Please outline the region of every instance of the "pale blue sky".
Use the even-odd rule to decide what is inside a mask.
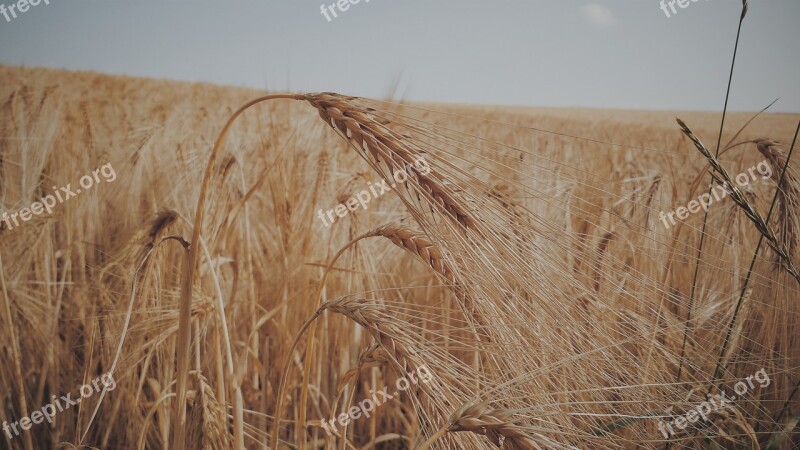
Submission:
[[[655,0],[374,0],[358,3],[329,23],[320,12],[322,0],[50,0],[50,5],[39,4],[8,23],[0,14],[0,64],[43,66],[284,90],[337,92],[381,98],[394,94],[405,99],[467,103],[695,110],[721,110],[741,2],[737,0],[700,0],[668,19]],[[757,110],[779,96],[781,100],[772,111],[800,112],[800,26],[800,0],[751,0],[750,14],[745,24],[731,100],[731,110]],[[13,0],[0,0],[0,4],[10,5]]]

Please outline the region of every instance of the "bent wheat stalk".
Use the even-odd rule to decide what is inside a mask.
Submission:
[[[199,242],[205,213],[206,200],[215,164],[225,138],[232,125],[241,114],[255,104],[274,99],[290,99],[301,100],[303,96],[287,94],[277,94],[262,97],[252,100],[241,107],[230,117],[217,138],[208,161],[202,182],[195,214],[190,245],[182,264],[181,284],[177,342],[176,347],[177,368],[176,399],[174,413],[175,432],[173,436],[173,444],[171,448],[180,449],[185,447],[186,419],[186,396],[189,371],[190,353],[192,288],[194,281],[195,269],[199,260],[200,248]],[[243,423],[235,424],[235,434],[243,434]]]

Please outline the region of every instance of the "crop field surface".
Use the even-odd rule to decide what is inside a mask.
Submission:
[[[800,114],[728,112],[719,145],[720,112],[502,107],[388,101],[333,93],[279,94],[241,88],[60,70],[0,66],[0,421],[0,449],[481,449],[799,449],[800,392],[800,168],[796,154],[788,161]],[[269,93],[277,96],[240,108]],[[73,404],[57,400],[71,391]]]

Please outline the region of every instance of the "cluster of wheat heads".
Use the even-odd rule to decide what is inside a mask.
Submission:
[[[176,433],[177,353],[187,352],[185,448],[466,448],[665,448],[657,417],[691,410],[706,392],[759,233],[733,201],[712,208],[688,340],[683,344],[700,219],[688,219],[681,229],[664,230],[656,216],[693,198],[686,188],[706,164],[675,128],[631,134],[631,127],[495,111],[478,114],[465,109],[427,109],[329,94],[303,96],[301,102],[278,101],[252,108],[238,118],[212,167],[189,312],[189,346],[179,346],[180,262],[187,252],[176,235],[190,243],[199,186],[208,158],[208,133],[232,113],[225,108],[203,109],[197,106],[230,102],[231,92],[212,89],[200,98],[186,85],[168,86],[178,96],[158,103],[143,81],[98,78],[70,81],[79,88],[48,90],[36,85],[5,94],[3,135],[20,139],[2,141],[4,191],[12,205],[36,198],[41,178],[60,186],[108,155],[120,173],[119,186],[69,205],[55,217],[0,236],[5,309],[0,316],[4,347],[2,420],[20,418],[51,394],[72,391],[85,377],[112,367],[124,335],[116,371],[119,386],[90,421],[95,403],[66,414],[44,434],[31,435],[31,449],[66,442],[108,448],[166,448]],[[791,448],[792,434],[781,433],[797,412],[797,398],[787,402],[798,378],[797,287],[769,253],[757,259],[748,295],[731,336],[720,385],[727,386],[765,366],[773,382],[714,417],[714,423],[672,438],[672,448],[749,448],[786,435],[781,448]],[[423,363],[430,368],[434,380],[382,405],[375,415],[352,422],[329,437],[319,426]],[[390,181],[394,170],[407,170],[409,179],[366,211],[355,212],[328,230],[315,221],[316,209],[331,207],[376,176]],[[789,220],[796,178],[784,179],[786,212],[777,208],[772,229],[797,262]],[[742,193],[757,211],[767,212],[777,178]],[[732,174],[762,156],[752,143],[731,159],[719,158]],[[786,122],[758,132],[788,141]],[[414,173],[412,161],[422,155],[431,166],[430,176]],[[123,92],[131,104],[121,109],[103,100]],[[697,134],[714,133],[701,117],[691,117]],[[23,438],[1,441],[10,448],[27,448]],[[587,139],[572,137],[576,129],[598,130]],[[325,123],[309,114],[308,103],[318,110]],[[629,138],[635,145],[607,144]],[[251,92],[236,92],[242,103]]]
[[[638,367],[629,362],[645,356],[651,364],[663,364],[660,377],[649,373],[652,389],[635,390],[636,400],[656,403],[664,393],[664,374],[671,374],[669,362],[676,358],[670,345],[652,339],[640,348],[631,338],[650,336],[652,331],[641,322],[638,332],[630,323],[620,324],[585,325],[582,329],[531,330],[529,325],[545,318],[574,317],[589,318],[587,305],[604,306],[609,297],[598,295],[603,279],[602,270],[620,261],[607,251],[615,232],[606,230],[591,262],[593,292],[571,271],[567,261],[552,261],[546,266],[531,264],[530,255],[571,252],[558,227],[533,213],[521,222],[519,209],[512,213],[507,202],[497,201],[489,184],[474,173],[461,168],[447,146],[465,147],[473,145],[461,138],[429,129],[412,122],[403,122],[362,104],[360,99],[325,93],[303,97],[387,182],[394,171],[408,169],[412,161],[424,154],[435,169],[429,177],[416,173],[398,194],[414,220],[425,231],[427,239],[414,239],[414,234],[389,224],[371,234],[384,235],[418,254],[451,285],[473,331],[477,326],[486,340],[476,339],[481,351],[489,351],[476,365],[457,367],[459,373],[466,374],[480,388],[486,373],[503,375],[492,381],[528,394],[508,399],[494,391],[499,411],[514,411],[495,414],[513,419],[495,431],[495,445],[501,436],[518,448],[538,448],[534,435],[543,437],[547,446],[614,445],[615,438],[627,443],[631,437],[595,432],[579,412],[587,402],[609,401],[604,383],[610,375],[615,379],[635,379]],[[550,383],[559,383],[560,391],[547,384],[545,392],[568,392],[579,400],[569,401],[529,395],[544,388],[532,375],[541,372],[542,362],[527,366],[516,359],[496,358],[492,349],[533,348],[541,338],[549,338],[548,348],[574,353],[601,371],[580,381],[563,382],[557,371],[550,372]],[[430,427],[430,418],[441,418],[443,412],[477,394],[471,383],[458,392],[441,392],[434,403],[429,400],[424,422]],[[625,274],[629,288],[621,294],[657,297],[662,286],[655,285],[655,278],[635,272]],[[532,431],[529,436],[520,422],[539,417],[541,405],[558,405],[561,415],[548,410],[546,426],[535,431],[554,434],[554,439]],[[429,361],[444,374],[455,367],[440,364],[434,348],[427,354],[421,349],[411,352]],[[298,422],[305,423],[306,381],[300,387]],[[366,329],[378,328],[383,321],[370,322],[366,316],[345,315]],[[632,311],[620,311],[616,300],[619,323],[641,319]],[[305,447],[306,430],[295,425],[293,436]],[[583,302],[564,304],[564,295],[580,292]],[[276,421],[282,416],[283,378],[276,410]],[[278,446],[281,425],[275,422],[272,444]],[[662,311],[653,308],[642,316],[661,318]],[[658,181],[656,177],[646,191],[653,197]],[[411,345],[405,344],[395,361],[402,360]],[[572,254],[575,264],[584,263],[585,256]],[[393,343],[383,348],[392,355],[398,351]],[[640,418],[650,418],[651,412],[639,412]],[[616,409],[608,415],[627,415]],[[618,328],[629,328],[628,334],[619,333]],[[515,225],[513,234],[509,232],[512,220]],[[384,331],[377,342],[387,339]],[[470,429],[449,426],[448,430]],[[476,164],[477,172],[487,169]]]

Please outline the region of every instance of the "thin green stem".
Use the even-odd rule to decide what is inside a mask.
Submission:
[[[704,217],[701,232],[700,240],[695,261],[695,267],[691,289],[689,302],[687,308],[687,317],[685,322],[684,333],[679,361],[679,367],[676,382],[680,382],[684,360],[686,343],[691,326],[692,312],[693,310],[699,271],[706,234],[707,225],[709,213],[709,208],[705,208]],[[738,26],[734,49],[727,86],[726,94],[721,122],[715,152],[715,158],[719,157],[720,148],[726,119],[735,65],[742,26],[748,7],[747,1],[743,1],[743,5]],[[710,197],[713,187],[713,177],[707,194]]]
[[[679,361],[679,370],[675,381],[679,383],[681,378],[685,355],[685,348],[691,326],[692,310],[693,312],[697,283],[704,244],[708,219],[708,207],[705,210],[700,240],[697,253],[695,260],[695,267],[689,301],[687,308],[687,316],[685,324]],[[748,9],[748,4],[747,0],[743,0],[743,5],[738,26],[734,49],[727,86],[725,100],[715,153],[717,158],[719,154],[730,95],[736,59],[742,26]],[[710,196],[713,188],[713,180],[709,186],[708,195]],[[668,441],[664,450],[669,450],[671,445]]]

